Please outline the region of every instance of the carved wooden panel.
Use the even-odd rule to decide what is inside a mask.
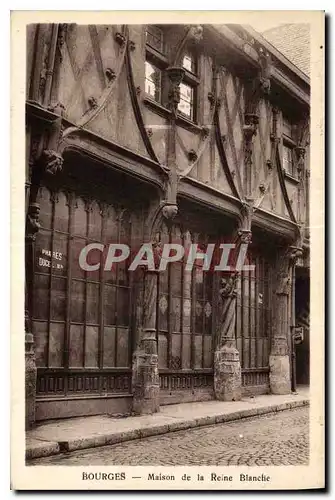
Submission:
[[[219,111],[221,130],[221,134],[229,168],[233,175],[235,183],[240,194],[243,192],[243,161],[244,157],[243,138],[244,114],[245,103],[244,102],[244,95],[245,91],[243,83],[241,80],[225,70],[224,73],[220,73],[220,86],[222,90],[222,103]],[[218,187],[226,191],[227,187],[226,183],[220,185],[216,182]],[[219,154],[216,151],[215,158]],[[221,183],[223,178],[221,173]]]
[[[158,158],[160,163],[166,164],[167,118],[170,114],[166,108],[149,109],[144,102],[145,62],[145,25],[131,25],[126,28],[115,25],[83,25],[69,24],[61,25],[56,50],[56,60],[52,79],[51,104],[55,105],[58,100],[64,107],[64,116],[79,125],[144,155]],[[246,183],[244,168],[244,140],[243,129],[245,121],[247,83],[226,68],[219,67],[216,83],[213,78],[213,60],[200,45],[197,67],[197,123],[177,123],[176,145],[178,169],[186,174],[229,194],[237,195],[222,168],[222,156],[216,144],[214,118],[215,100],[220,103],[218,115],[220,124],[218,134],[223,143],[229,171],[241,196]],[[261,208],[292,218],[283,201],[283,187],[278,181],[278,176],[274,169],[270,176],[267,163],[271,158],[271,138],[273,120],[270,96],[261,99],[257,111],[259,118],[256,135],[252,138],[253,148],[251,171],[253,197],[258,200]],[[51,25],[30,26],[27,35],[28,47],[34,47],[34,37],[37,32],[36,60],[32,61],[32,54],[28,53],[27,62],[28,76],[27,83],[32,93],[29,97],[37,101],[41,101],[46,80],[50,46]],[[297,179],[286,178],[284,183],[296,218],[305,219],[306,185],[298,185]],[[296,133],[294,141],[308,150],[308,117],[294,116]],[[182,34],[178,25],[167,29],[166,54],[174,52],[176,43]],[[287,134],[287,128],[279,115],[277,135],[281,142],[280,148],[282,159],[283,133]],[[195,152],[194,161],[189,158],[190,150]],[[306,150],[305,166],[309,164]],[[207,98],[211,93],[213,99]],[[34,80],[31,87],[30,79]]]
[[[53,83],[53,92],[64,107],[64,115],[75,123],[88,129],[107,139],[115,141],[142,154],[148,155],[137,126],[133,107],[128,89],[130,75],[128,73],[125,62],[127,52],[125,43],[118,43],[117,37],[121,30],[121,26],[113,25],[81,25],[71,24],[66,26],[61,60],[57,61]],[[131,58],[137,58],[142,52],[139,44],[136,56],[132,53]],[[125,32],[122,36],[126,42],[127,38]],[[133,35],[139,31],[133,28]],[[138,68],[138,61],[135,61],[135,67]],[[144,69],[144,59],[141,63]]]
[[[260,370],[258,369],[255,369],[251,370],[242,370],[242,386],[247,386],[268,385],[269,383],[269,370],[267,369]]]
[[[88,372],[83,371],[78,372],[47,371],[39,369],[37,377],[37,396],[40,397],[81,395],[90,394],[102,395],[117,394],[131,393],[131,371],[125,372],[92,371]]]
[[[114,48],[113,34],[109,28],[104,26],[100,32],[99,43],[97,44],[96,26],[92,26],[72,24],[68,25],[63,52],[63,59],[59,69],[60,73],[59,99],[65,105],[68,116],[74,119],[80,118],[84,112],[89,109],[88,100],[90,96],[97,98],[96,93],[101,93],[105,85],[106,78],[104,73],[104,69],[101,64],[101,50],[104,46],[104,39],[109,39],[110,43],[109,52],[112,57]],[[64,83],[62,86],[62,79]]]
[[[146,129],[153,147],[158,159],[161,164],[166,164],[167,133],[168,127],[165,118],[154,112],[149,108],[147,106],[143,106],[143,116]]]

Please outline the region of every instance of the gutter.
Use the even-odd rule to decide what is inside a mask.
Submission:
[[[264,48],[274,56],[279,62],[285,66],[291,71],[297,75],[301,80],[303,80],[306,85],[310,86],[310,78],[295,65],[281,52],[274,46],[265,38],[251,27],[252,26],[247,25],[243,25],[243,29],[249,34],[257,41],[264,46]]]
[[[208,25],[207,28],[208,31],[215,36],[219,36],[225,43],[229,45],[230,49],[242,56],[246,61],[246,62],[252,66],[256,69],[259,68],[258,57],[257,51],[249,45],[238,35],[231,29],[224,25]]]
[[[249,26],[237,25],[241,28],[261,45],[283,66],[289,71],[285,73],[274,65],[271,71],[271,81],[278,85],[302,103],[309,106],[310,102],[309,92],[310,86],[310,78],[305,74],[291,62],[265,39]],[[211,25],[207,28],[209,32],[224,39],[224,43],[229,45],[229,48],[244,59],[246,64],[256,69],[260,69],[258,52],[246,41],[242,39],[232,28],[224,25]],[[289,72],[293,73],[301,82],[301,86],[297,83],[287,74]]]

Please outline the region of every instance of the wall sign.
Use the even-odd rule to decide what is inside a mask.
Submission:
[[[38,265],[41,267],[53,268],[54,269],[62,270],[65,267],[59,262],[53,262],[53,260],[60,261],[62,261],[63,257],[63,253],[56,251],[51,252],[51,250],[46,249],[42,249],[40,253],[44,256],[42,257],[40,256],[38,260]],[[52,256],[51,260],[46,257],[50,257],[49,258]]]

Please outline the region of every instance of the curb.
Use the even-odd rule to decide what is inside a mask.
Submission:
[[[59,454],[61,453],[61,450],[58,442],[46,442],[43,444],[42,440],[41,442],[38,446],[26,447],[26,460],[30,460],[32,459],[46,457]]]
[[[309,406],[309,398],[303,400],[283,403],[276,405],[271,405],[223,414],[212,415],[183,421],[166,424],[152,426],[126,431],[94,436],[81,439],[75,439],[66,441],[52,442],[36,447],[26,448],[26,460],[45,457],[63,453],[115,444],[158,435],[204,426],[208,426],[230,422],[252,417],[261,416],[267,414],[274,413],[304,406]]]

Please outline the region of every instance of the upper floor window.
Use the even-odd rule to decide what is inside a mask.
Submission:
[[[151,47],[159,51],[159,52],[163,52],[163,41],[164,43],[163,35],[163,31],[159,28],[155,26],[151,25],[148,25],[146,31],[146,43]]]
[[[283,147],[283,167],[285,171],[289,174],[294,176],[294,152],[292,147],[284,144]]]
[[[150,100],[167,107],[168,106],[169,80],[165,71],[170,63],[164,52],[169,42],[168,33],[158,26],[148,25],[145,32],[146,38],[145,84],[145,91],[146,95]],[[180,63],[185,70],[185,74],[180,85],[180,101],[178,105],[179,116],[195,122],[197,119],[197,88],[199,84],[199,80],[197,74],[198,70],[197,61],[197,57],[193,49],[187,49],[183,55]]]
[[[196,74],[196,59],[194,55],[190,53],[186,53],[184,56],[182,65],[184,69],[194,74]]]
[[[283,117],[283,134],[290,138],[293,138],[293,125],[290,119],[285,117]]]
[[[184,54],[182,61],[182,66],[186,71],[182,82],[180,86],[180,101],[178,105],[178,111],[184,116],[193,121],[197,121],[197,89],[199,84],[199,80],[197,76],[197,58],[195,53],[189,51]]]
[[[178,105],[178,111],[184,115],[191,120],[195,119],[194,118],[194,95],[195,91],[193,87],[184,83],[180,83],[180,101]]]
[[[156,67],[151,63],[147,61],[145,63],[145,93],[158,102],[161,102],[161,93],[162,71]]]
[[[283,115],[282,124],[282,137],[283,141],[282,152],[282,158],[283,168],[286,173],[294,177],[296,176],[295,161],[295,154],[294,150],[296,146],[295,137],[295,131],[294,124],[290,117]]]
[[[164,45],[164,35],[163,30],[156,26],[148,25],[146,29],[146,51],[145,74],[145,92],[147,96],[158,103],[162,103],[163,99],[163,87],[162,89],[164,75],[162,71],[167,67],[168,63],[167,59],[163,53]]]

